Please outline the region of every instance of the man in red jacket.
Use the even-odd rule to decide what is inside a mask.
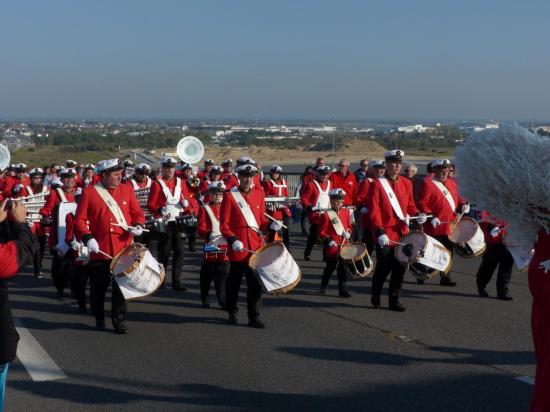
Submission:
[[[329,193],[332,187],[329,179],[330,167],[323,165],[316,168],[316,178],[308,183],[301,193],[301,202],[304,210],[309,211],[308,219],[310,223],[310,227],[306,245],[304,252],[304,260],[309,261],[311,252],[318,237],[318,229],[320,221],[320,212],[328,210],[330,207]]]
[[[203,260],[200,271],[200,291],[202,306],[209,307],[208,298],[209,290],[213,279],[214,281],[218,302],[221,308],[225,310],[226,279],[229,272],[229,261],[227,253],[228,246],[220,231],[220,218],[221,204],[225,189],[225,184],[221,181],[216,181],[211,183],[208,189],[208,195],[209,201],[199,209],[198,218],[198,234],[205,237],[205,245],[204,249]]]
[[[281,175],[283,171],[282,167],[277,165],[272,165],[269,176],[263,181],[264,192],[266,197],[288,197],[288,185]],[[282,222],[285,227],[281,228],[282,232],[283,242],[288,249],[290,245],[289,231],[288,229],[289,223],[289,218],[291,214],[286,202],[282,201],[283,202],[267,202],[266,205],[267,212],[272,218]],[[268,229],[268,241],[271,242],[275,239],[275,231]]]
[[[24,188],[30,185],[30,180],[27,174],[27,165],[23,163],[17,164],[14,169],[15,175],[11,178],[6,181],[6,185],[3,194],[4,198],[17,198],[22,197],[25,192]]]
[[[330,175],[330,179],[332,184],[332,188],[341,188],[346,192],[346,196],[344,200],[344,207],[353,205],[353,200],[354,200],[357,188],[357,179],[354,173],[350,172],[349,168],[350,164],[348,160],[342,158],[338,165],[338,170]]]
[[[262,285],[247,263],[252,253],[264,245],[263,232],[266,228],[268,223],[265,214],[265,198],[262,190],[256,190],[251,187],[258,170],[253,164],[245,164],[236,169],[239,181],[239,186],[234,188],[225,195],[221,205],[220,221],[221,225],[220,229],[222,234],[230,246],[229,250],[230,270],[227,278],[226,303],[230,324],[236,324],[237,303],[242,277],[245,276],[247,285],[247,302],[249,326],[257,328],[265,328],[264,324],[260,319]]]
[[[453,254],[454,244],[448,238],[452,230],[452,223],[456,218],[458,213],[468,213],[470,210],[470,206],[459,194],[457,185],[455,180],[448,179],[450,161],[446,159],[432,161],[433,178],[427,178],[423,181],[420,192],[418,204],[418,208],[422,212],[433,216],[430,221],[424,225],[424,230],[426,234],[433,237],[443,244]],[[452,280],[450,273],[440,272],[440,284],[443,286],[456,286],[456,282]]]
[[[377,309],[380,305],[380,295],[387,276],[391,273],[389,289],[389,309],[400,312],[406,310],[399,301],[399,296],[404,274],[406,269],[394,256],[395,246],[401,237],[409,233],[409,218],[419,213],[413,199],[412,183],[400,175],[404,152],[398,149],[385,153],[386,173],[373,182],[370,198],[367,205],[371,218],[371,226],[378,243],[376,247],[377,261],[375,272],[373,276],[371,304]],[[420,214],[416,217],[419,225],[426,222],[426,214]]]
[[[336,267],[337,272],[339,296],[347,299],[351,296],[347,290],[347,277],[345,269],[343,265],[338,263],[340,250],[342,245],[348,243],[351,236],[351,222],[352,210],[347,208],[343,208],[344,200],[346,196],[346,192],[342,189],[332,189],[329,194],[331,206],[332,209],[322,214],[320,219],[319,236],[324,242],[326,261],[326,265],[322,277],[320,293],[325,294],[329,282]]]
[[[126,303],[118,285],[111,275],[110,268],[111,259],[133,242],[134,236],[139,236],[143,233],[144,215],[140,207],[132,187],[126,184],[121,184],[123,166],[117,158],[98,162],[97,170],[101,177],[101,181],[97,184],[84,189],[81,200],[78,204],[74,221],[74,229],[77,240],[81,240],[83,244],[87,246],[90,253],[90,297],[92,312],[95,317],[97,330],[105,330],[104,313],[104,305],[105,295],[110,283],[112,283],[112,310],[111,315],[116,334],[124,334],[128,332],[125,322],[126,316]]]

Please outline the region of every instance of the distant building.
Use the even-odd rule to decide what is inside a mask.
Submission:
[[[10,131],[6,131],[1,142],[0,142],[7,147],[10,152],[23,148],[35,147],[35,143],[33,141],[30,137],[17,132]]]
[[[420,124],[416,124],[418,125],[410,125],[406,126],[398,127],[398,132],[411,133],[422,133],[430,130],[431,128],[430,127],[426,127]]]

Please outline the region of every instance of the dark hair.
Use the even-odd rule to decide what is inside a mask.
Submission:
[[[314,170],[314,167],[310,165],[311,166],[306,166],[306,167],[303,174],[302,173],[301,177],[303,180],[308,175],[310,171]]]

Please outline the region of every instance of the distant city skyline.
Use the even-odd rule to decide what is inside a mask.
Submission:
[[[67,0],[41,1],[24,0],[3,5],[4,18],[0,26],[0,119],[199,120],[394,121],[544,121],[550,118],[548,70],[550,58],[545,52],[550,31],[546,18],[550,13],[549,2],[481,1],[448,2],[434,1],[298,1],[261,2],[236,0],[229,2],[207,1],[98,1],[76,4]]]

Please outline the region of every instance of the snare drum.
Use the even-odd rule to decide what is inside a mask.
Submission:
[[[411,231],[409,234],[400,239],[400,243],[395,250],[395,258],[406,267],[408,265],[413,275],[420,279],[429,279],[435,274],[439,272],[448,272],[451,266],[451,253],[440,242],[420,231]]]
[[[348,279],[358,279],[367,277],[373,271],[373,265],[366,246],[361,243],[355,243],[353,244],[347,244],[342,247],[339,254],[339,264],[344,266]]]
[[[295,261],[282,242],[277,241],[268,244],[257,250],[250,258],[249,265],[258,277],[266,292],[272,295],[284,294],[292,290],[299,282],[301,278],[301,273],[299,268]]]
[[[455,225],[452,232],[449,236],[449,239],[454,243],[454,247],[458,255],[468,258],[476,257],[481,255],[485,252],[486,246],[483,232],[477,222],[473,218],[467,217],[463,217]]]
[[[187,232],[196,230],[196,229],[198,225],[198,220],[195,214],[186,214],[181,216],[176,217],[176,225],[178,229],[178,231],[183,231]]]
[[[138,243],[134,243],[124,249],[115,256],[111,262],[110,269],[125,299],[128,300],[139,298],[149,295],[156,291],[163,282],[165,277],[165,271],[163,266],[159,263],[155,259],[144,245]]]

